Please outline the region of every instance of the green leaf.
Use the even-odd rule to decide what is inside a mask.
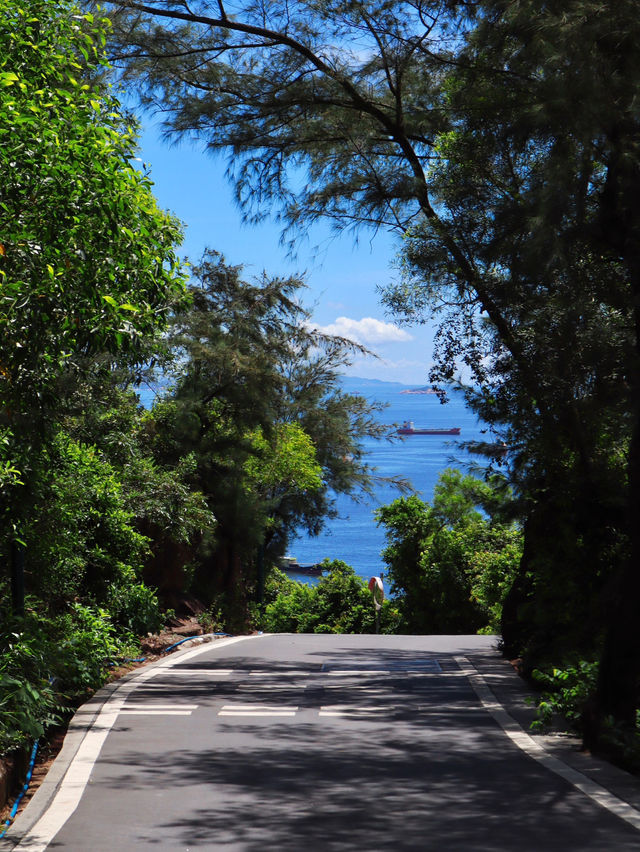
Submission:
[[[19,81],[18,75],[13,72],[0,72],[0,85],[4,87],[10,86]]]

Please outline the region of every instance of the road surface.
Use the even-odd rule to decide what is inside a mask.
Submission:
[[[41,789],[0,845],[0,849],[31,852],[47,849],[80,852],[215,850],[251,852],[381,852],[385,850],[433,850],[437,852],[528,852],[640,850],[640,812],[598,785],[588,777],[547,751],[517,723],[522,709],[522,684],[507,663],[499,658],[493,637],[268,635],[220,640],[172,655],[104,689],[76,715],[68,742]]]

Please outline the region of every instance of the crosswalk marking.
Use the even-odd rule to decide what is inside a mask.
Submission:
[[[281,707],[276,705],[254,704],[226,704],[220,709],[250,710],[285,710],[283,709],[296,711],[298,710],[298,706]]]
[[[375,674],[379,675],[401,673],[441,673],[442,669],[439,660],[433,657],[428,658],[400,659],[389,659],[367,662],[363,661],[353,662],[342,660],[326,660],[322,665],[321,669],[323,673],[331,674],[335,673],[370,674]]]
[[[295,689],[297,690],[307,688],[308,684],[307,682],[299,682],[294,685],[278,684],[264,684],[253,682],[249,683],[240,683],[235,687],[239,690],[246,690],[254,692],[277,692],[281,693],[286,692],[290,692]]]
[[[170,716],[189,716],[192,712],[198,708],[198,704],[151,704],[131,703],[120,709],[120,715]]]
[[[341,690],[358,691],[359,693],[382,694],[388,694],[388,689],[383,687],[361,685],[357,684],[347,685],[343,683],[326,683],[322,684],[322,689],[333,690]]]
[[[221,710],[218,714],[219,717],[227,717],[231,716],[236,717],[292,717],[296,715],[296,713],[291,711],[233,711]]]
[[[178,704],[174,703],[170,704],[153,704],[132,703],[125,705],[124,710],[172,710],[191,711],[198,708],[198,704]]]
[[[125,709],[120,711],[120,715],[133,715],[156,716],[190,716],[193,711],[171,710],[164,710],[160,711],[152,710],[127,710]]]
[[[223,669],[201,668],[181,668],[174,668],[172,674],[188,674],[207,675],[217,677],[227,677],[234,673],[234,669]]]
[[[307,670],[292,670],[280,671],[258,670],[253,670],[248,673],[250,677],[294,677],[304,676],[308,677],[311,673]]]
[[[175,668],[172,674],[184,677],[194,677],[194,686],[199,678],[210,682],[213,695],[220,692],[242,692],[238,699],[257,699],[254,703],[226,703],[216,711],[219,717],[296,717],[300,707],[288,703],[298,692],[305,691],[308,697],[315,690],[328,690],[327,698],[339,699],[343,697],[338,691],[342,690],[346,698],[373,702],[362,707],[357,704],[333,704],[303,708],[321,717],[332,717],[348,719],[378,719],[398,711],[398,707],[384,703],[389,696],[387,677],[402,675],[421,678],[442,671],[437,660],[418,660],[414,662],[390,661],[386,668],[374,668],[375,663],[339,665],[338,661],[324,663],[320,669],[292,669],[275,671],[267,669]],[[158,716],[189,716],[199,705],[193,704],[128,704],[119,711],[125,715]],[[151,692],[149,699],[161,699],[160,690],[166,690],[168,683],[144,684]],[[190,697],[186,691],[183,697]]]
[[[217,716],[263,716],[267,717],[276,716],[283,716],[288,717],[295,716],[299,706],[280,706],[256,704],[228,704],[222,706]]]
[[[362,669],[360,670],[350,669],[344,670],[331,670],[325,673],[332,677],[345,677],[349,676],[354,677],[360,677],[364,676],[366,677],[374,675],[387,675],[391,673],[390,670],[368,670]]]
[[[374,716],[383,712],[388,712],[396,708],[375,706],[363,707],[351,705],[329,705],[322,706],[319,712],[319,716],[324,717],[343,717],[366,716]]]

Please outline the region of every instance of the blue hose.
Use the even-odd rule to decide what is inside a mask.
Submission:
[[[197,637],[191,636],[180,640],[162,650],[161,653],[164,654],[169,652],[180,645]],[[143,657],[138,658],[122,658],[120,662],[126,663],[145,662],[147,658]],[[229,637],[234,635],[222,632],[217,632],[219,633],[206,634],[218,637]],[[115,661],[109,662],[109,666],[114,666],[118,663]]]
[[[9,817],[5,822],[5,827],[0,835],[0,839],[3,838],[16,815],[21,801],[28,789],[30,782],[36,757],[39,743],[39,739],[37,739],[34,744],[32,750],[28,769],[24,785],[11,810]]]
[[[180,640],[164,649],[163,649],[162,653],[164,654],[169,652],[180,645],[197,637],[191,636]],[[223,637],[227,637],[233,635],[226,633],[221,632],[219,633],[207,634],[209,635]]]

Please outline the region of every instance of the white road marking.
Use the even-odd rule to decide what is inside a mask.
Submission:
[[[275,692],[283,693],[284,692],[290,692],[293,690],[303,689],[307,688],[308,684],[307,682],[296,683],[295,685],[279,684],[263,684],[256,682],[247,683],[237,683],[236,688],[240,690]]]
[[[498,701],[482,676],[466,657],[454,657],[484,707],[514,743],[519,748],[546,768],[570,783],[574,787],[609,811],[640,830],[640,811],[625,802],[597,783],[559,759],[551,755],[523,729]]]
[[[221,710],[217,715],[220,717],[293,717],[296,715],[295,711],[227,711]]]
[[[151,710],[163,711],[165,710],[186,711],[190,712],[198,708],[198,704],[139,704],[127,704],[122,712],[144,710],[142,711]]]
[[[295,712],[299,709],[298,706],[288,706],[259,704],[226,704],[221,707],[221,710],[234,711],[280,711]]]
[[[248,672],[250,677],[266,677],[270,678],[275,677],[308,677],[310,673],[308,670],[294,670],[280,671],[258,670],[253,670]]]
[[[295,716],[299,706],[287,706],[256,704],[227,704],[222,706],[217,716],[263,716],[267,717],[276,716]]]
[[[177,710],[164,710],[160,711],[152,710],[129,710],[125,709],[120,711],[120,716],[124,715],[153,716],[190,716],[192,713],[191,709],[187,711]]]
[[[326,674],[331,677],[344,677],[348,676],[359,677],[366,677],[376,675],[388,675],[392,672],[388,670],[367,670],[359,669],[357,670],[353,669],[351,670],[329,670]]]
[[[206,668],[178,668],[174,670],[173,674],[186,674],[190,675],[194,674],[201,675],[206,675],[214,677],[227,677],[234,673],[234,669],[218,669]]]
[[[251,710],[261,709],[272,710],[284,710],[282,709],[297,711],[298,707],[290,706],[284,707],[277,705],[253,704],[237,704],[229,704],[223,705],[221,709]]]
[[[429,678],[433,678],[438,675],[442,674],[442,670],[437,670],[425,671],[424,669],[418,670],[407,670],[403,669],[393,673],[396,674],[402,674],[411,675],[412,677]]]
[[[329,705],[322,706],[319,712],[319,716],[324,717],[343,717],[366,716],[374,716],[381,713],[390,711],[396,708],[387,706],[383,707],[378,706],[362,707],[351,705]]]

